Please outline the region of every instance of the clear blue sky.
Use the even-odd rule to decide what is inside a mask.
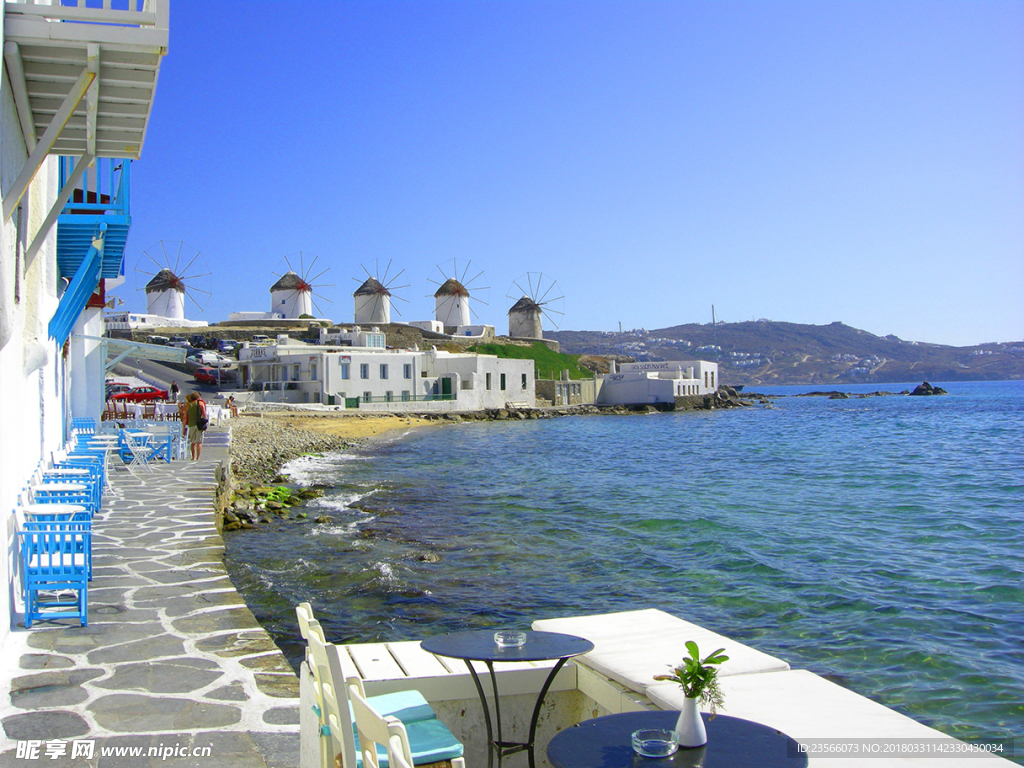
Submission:
[[[400,321],[432,318],[435,267],[471,261],[490,305],[476,307],[480,320],[507,332],[508,288],[527,271],[553,276],[565,295],[563,329],[657,328],[710,320],[712,303],[721,321],[759,319],[823,324],[838,320],[883,336],[959,345],[1024,339],[1024,2],[259,2],[174,0],[170,40],[142,158],[133,168],[133,225],[127,251],[129,283],[118,291],[130,309],[145,309],[134,267],[157,241],[183,241],[201,251],[213,275],[213,296],[189,317],[217,322],[236,310],[269,310],[269,289],[286,256],[318,254],[328,317],[350,323],[361,264],[404,269]]]

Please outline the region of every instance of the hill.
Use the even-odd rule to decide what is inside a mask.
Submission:
[[[693,359],[719,360],[722,382],[726,384],[822,384],[1024,379],[1024,341],[961,347],[906,341],[892,335],[881,337],[838,322],[820,326],[762,320],[735,323],[689,324],[654,330],[637,329],[620,333],[584,331],[545,331],[545,337],[557,340],[563,353],[633,357],[637,360]]]

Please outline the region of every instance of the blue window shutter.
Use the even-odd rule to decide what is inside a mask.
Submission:
[[[106,226],[101,224],[100,231],[61,298],[57,309],[48,326],[48,334],[57,341],[58,346],[62,346],[67,340],[75,323],[85,307],[98,284],[102,261],[103,246]]]

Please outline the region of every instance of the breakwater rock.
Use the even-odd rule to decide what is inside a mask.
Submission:
[[[236,480],[263,483],[271,481],[284,463],[305,454],[320,453],[354,447],[359,443],[350,438],[304,430],[284,425],[272,418],[242,418],[232,420],[231,470]]]
[[[909,395],[920,396],[944,395],[949,393],[941,387],[934,387],[925,381],[914,389]]]

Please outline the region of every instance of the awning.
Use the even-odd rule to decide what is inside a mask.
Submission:
[[[60,299],[58,307],[48,326],[48,335],[56,340],[58,347],[62,347],[70,335],[72,329],[98,285],[101,268],[106,226],[101,223],[99,233],[92,242],[86,254]]]
[[[186,356],[186,350],[182,348],[136,342],[130,340],[98,337],[77,334],[74,338],[100,342],[104,345],[107,359],[113,354],[113,359],[108,359],[105,365],[105,373],[109,371],[126,357],[132,357],[170,363],[183,364]]]

